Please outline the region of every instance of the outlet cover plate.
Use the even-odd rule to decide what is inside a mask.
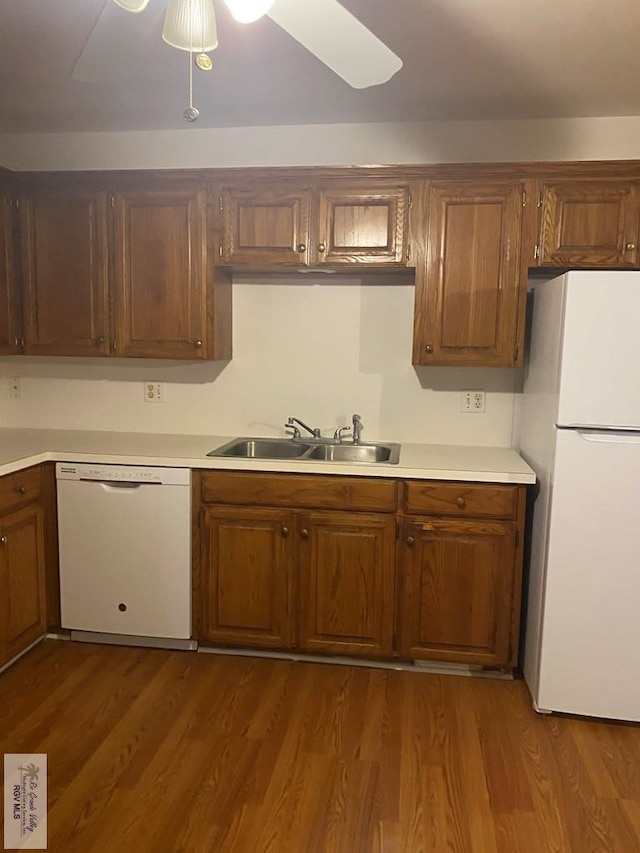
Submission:
[[[461,392],[461,400],[460,404],[462,413],[485,413],[486,409],[486,395],[484,391],[480,390],[469,390]]]

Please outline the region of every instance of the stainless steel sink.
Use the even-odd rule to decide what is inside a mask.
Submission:
[[[208,453],[207,456],[218,457],[231,457],[273,459],[293,459],[301,457],[311,449],[311,445],[305,443],[295,442],[290,439],[264,438],[238,438]]]
[[[371,464],[383,463],[398,464],[401,445],[390,443],[363,443],[355,444],[351,442],[332,443],[327,441],[303,442],[289,438],[237,438],[208,453],[209,457],[233,457],[251,459],[282,459]]]
[[[306,458],[327,461],[350,463],[382,463],[397,464],[399,458],[400,444],[361,444],[339,443],[337,444],[325,444],[314,447],[308,454]]]

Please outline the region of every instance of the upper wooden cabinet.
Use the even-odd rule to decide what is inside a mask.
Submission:
[[[109,353],[107,222],[107,198],[105,193],[62,189],[23,197],[20,202],[24,312],[24,353],[29,354],[103,356]]]
[[[640,185],[620,180],[562,180],[545,182],[542,189],[541,201],[542,211],[539,251],[539,264],[543,266],[564,267],[611,267],[616,268],[637,267],[640,262],[638,250],[640,214]]]
[[[157,190],[146,189],[116,194],[114,201],[114,276],[115,332],[113,349],[118,356],[153,356],[169,358],[203,358],[207,356],[206,325],[206,195],[201,191]]]
[[[535,209],[533,188],[522,181],[505,182],[432,182],[428,189],[426,213],[427,217],[426,262],[416,269],[413,364],[424,365],[512,366],[520,362],[526,292],[526,263],[522,251],[523,228],[529,228]]]
[[[0,193],[0,355],[18,353],[21,348],[21,327],[19,290],[14,255],[13,206],[10,196]]]
[[[323,265],[352,267],[357,265],[380,266],[405,266],[410,262],[408,240],[408,211],[410,199],[409,185],[390,185],[374,180],[366,184],[337,184],[324,187],[304,186],[277,186],[253,188],[226,188],[219,194],[222,232],[219,254],[222,263],[237,266],[269,267]]]

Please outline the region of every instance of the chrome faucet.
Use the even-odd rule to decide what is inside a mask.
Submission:
[[[293,428],[293,433],[292,438],[295,439],[300,437],[300,433],[295,424],[297,424],[310,433],[313,437],[317,439],[321,437],[321,430],[318,428],[312,428],[297,418],[289,417],[285,426],[285,428]]]
[[[352,417],[353,433],[353,443],[358,445],[361,441],[361,434],[362,426],[361,416],[358,414],[354,414]]]

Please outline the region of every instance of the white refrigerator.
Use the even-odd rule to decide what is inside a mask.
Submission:
[[[516,408],[516,444],[539,478],[540,491],[534,506],[529,577],[524,662],[524,672],[536,709],[640,722],[640,271],[579,271],[534,285],[531,336],[523,389]]]

